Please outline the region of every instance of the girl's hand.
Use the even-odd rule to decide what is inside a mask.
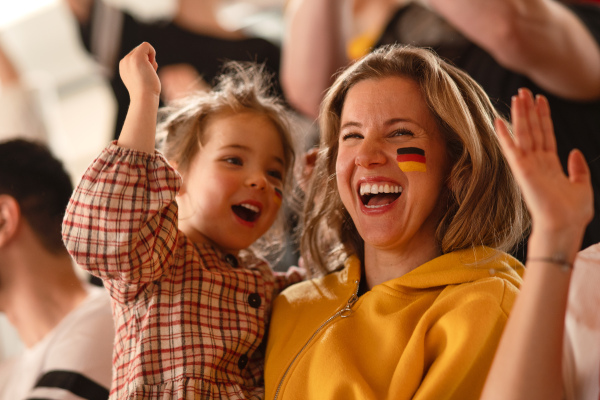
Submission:
[[[532,237],[530,241],[530,253],[535,257],[531,246],[535,244],[535,250],[542,252],[549,251],[554,247],[552,251],[560,253],[572,260],[580,245],[586,227],[593,217],[593,194],[589,169],[582,153],[578,150],[572,150],[568,160],[568,176],[564,173],[556,151],[556,144],[548,102],[545,97],[539,96],[534,100],[530,90],[520,89],[519,94],[512,99],[511,110],[514,138],[509,133],[505,124],[498,119],[495,123],[500,142],[509,164],[521,189],[532,218]],[[537,241],[531,242],[539,232],[545,237],[536,236]]]
[[[121,147],[143,151],[149,153],[154,153],[157,113],[160,97],[161,85],[156,71],[158,67],[155,58],[156,54],[154,48],[149,44],[144,42],[133,50],[120,61],[119,68],[122,79],[129,92],[130,104],[118,142]]]
[[[120,61],[119,69],[121,77],[125,85],[129,92],[131,102],[142,100],[147,96],[160,96],[161,86],[157,73],[158,65],[156,61],[156,53],[153,47],[149,43],[144,42],[134,49]]]

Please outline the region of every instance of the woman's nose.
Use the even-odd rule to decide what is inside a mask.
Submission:
[[[373,140],[365,139],[358,149],[358,153],[355,159],[355,164],[362,167],[367,168],[378,165],[384,164],[386,161],[386,156],[381,146],[377,142]]]

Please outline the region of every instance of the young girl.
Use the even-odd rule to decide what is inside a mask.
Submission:
[[[267,232],[277,217],[285,187],[289,186],[294,155],[285,108],[275,99],[267,95],[267,88],[256,71],[236,64],[212,92],[197,95],[179,108],[172,109],[159,129],[165,156],[155,151],[155,127],[160,90],[154,49],[145,42],[120,61],[121,76],[130,94],[131,104],[119,141],[109,145],[88,169],[71,199],[63,227],[63,237],[68,249],[77,262],[90,272],[102,278],[112,297],[116,331],[111,399],[263,398],[263,347],[272,298],[286,286],[302,278],[295,268],[286,275],[273,273],[267,263],[245,250]]]

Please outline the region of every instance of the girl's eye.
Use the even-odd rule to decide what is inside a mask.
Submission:
[[[413,132],[408,129],[404,128],[402,128],[392,132],[391,136],[414,136]]]
[[[224,161],[230,164],[242,166],[240,165],[243,165],[241,158],[237,157],[228,157],[224,159]]]
[[[283,180],[283,175],[281,171],[275,170],[271,170],[273,171],[269,171],[268,174],[269,175],[280,181]]]

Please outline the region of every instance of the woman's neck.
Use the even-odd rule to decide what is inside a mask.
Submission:
[[[434,244],[426,246],[406,246],[405,248],[383,249],[372,247],[365,243],[365,255],[364,266],[367,286],[370,288],[382,283],[402,276],[423,264],[441,255],[440,249]]]

